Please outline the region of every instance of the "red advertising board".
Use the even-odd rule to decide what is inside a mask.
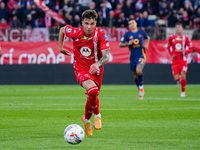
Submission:
[[[0,42],[1,49],[2,51],[2,55],[0,58],[0,63],[1,65],[6,64],[11,64],[9,65],[16,64],[53,64],[72,63],[73,61],[73,55],[71,56],[66,56],[59,52],[58,47],[58,43],[57,41],[55,42]],[[166,46],[167,48],[167,41],[151,41],[149,45],[149,49],[146,52],[147,56],[147,60],[146,63],[163,63],[161,64],[171,63],[170,55],[169,55]],[[109,63],[129,63],[129,52],[128,47],[122,48],[119,47],[119,41],[110,41],[110,46],[111,48],[110,55],[111,53]],[[198,53],[200,53],[200,43],[197,39],[192,41],[193,47]],[[69,50],[73,52],[72,46],[72,42],[68,41],[69,42],[65,42],[64,47]]]

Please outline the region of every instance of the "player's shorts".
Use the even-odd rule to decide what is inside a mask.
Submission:
[[[130,69],[133,73],[134,72],[136,71],[136,67],[139,63],[140,64],[144,67],[145,65],[145,61],[146,61],[143,55],[142,55],[140,56],[139,56],[135,58],[131,58],[130,61]]]
[[[101,75],[95,75],[97,74],[93,75],[86,71],[74,71],[76,79],[82,87],[82,83],[85,81],[90,79],[90,80],[94,81],[97,85],[98,89],[100,90],[102,82],[103,73],[99,74]]]
[[[174,76],[181,73],[182,70],[183,72],[187,73],[188,66],[186,61],[180,61],[178,62],[173,62],[172,65],[172,72],[173,76]]]

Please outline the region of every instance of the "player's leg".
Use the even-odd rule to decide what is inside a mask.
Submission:
[[[177,82],[177,85],[180,85],[181,80],[180,71],[180,65],[178,64],[179,65],[175,64],[172,64],[172,72],[174,80]]]
[[[182,71],[181,72],[181,97],[185,97],[186,96],[185,93],[186,86],[187,82],[186,77],[186,72]]]
[[[85,114],[81,117],[83,124],[84,122],[85,127],[85,131],[88,136],[92,136],[93,132],[92,131],[92,126],[90,120],[90,119],[92,115],[92,109],[89,99],[89,94],[85,105]],[[88,73],[84,71],[75,71],[75,76],[80,85],[83,87],[83,86],[84,81],[88,81],[86,80],[90,79],[90,74],[86,74]],[[84,88],[87,89],[88,89],[93,86],[95,86],[97,85],[93,82],[90,83],[92,84],[86,84]]]
[[[88,98],[87,103],[88,101],[90,105],[94,114],[94,127],[95,129],[99,129],[100,131],[101,127],[101,115],[99,109],[99,101],[98,97],[99,93],[99,89],[95,82],[92,80],[87,80],[83,82],[82,86],[87,90]],[[86,110],[85,117],[87,113],[87,112]],[[87,119],[86,116],[85,118]]]
[[[133,73],[133,78],[134,76],[135,83],[138,89],[139,89],[139,87],[138,76],[135,71]]]
[[[144,91],[143,82],[144,78],[143,77],[143,72],[142,74],[144,66],[142,64],[138,64],[136,67],[136,71],[138,78],[139,93],[139,99],[143,99],[144,95]]]
[[[182,66],[181,67],[181,97],[185,97],[186,96],[185,93],[186,86],[187,82],[186,78],[187,68],[187,62],[183,62]]]

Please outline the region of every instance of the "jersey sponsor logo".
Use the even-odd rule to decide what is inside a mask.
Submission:
[[[143,35],[139,34],[139,38],[143,37],[141,36]]]
[[[92,50],[90,48],[86,47],[82,47],[80,50],[81,54],[86,57],[91,55]]]
[[[180,51],[182,47],[183,46],[179,43],[178,43],[175,45],[176,51]]]
[[[71,32],[72,29],[67,29],[67,33]]]
[[[81,39],[89,40],[93,38],[91,37],[90,37],[85,36],[81,37]]]
[[[183,40],[181,38],[177,37],[176,40],[178,41]]]
[[[129,39],[133,39],[133,36],[130,36]]]
[[[106,43],[107,48],[109,45],[109,43]]]

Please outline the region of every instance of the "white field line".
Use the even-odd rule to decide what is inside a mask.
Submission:
[[[183,108],[173,107],[165,108],[166,107],[162,108],[133,108],[129,109],[123,108],[100,108],[100,110],[113,111],[128,111],[126,110],[133,111],[152,111],[156,110],[154,111],[159,110],[200,110],[200,107],[187,107]],[[81,109],[77,108],[60,108],[62,109],[58,108],[60,109],[50,108],[44,108],[46,109],[40,108],[42,109],[30,109],[33,110],[44,110],[48,111],[52,110],[59,111],[65,110],[63,111],[71,111],[84,110],[84,108]],[[14,104],[12,108],[11,108],[13,112],[14,111],[18,111],[23,110],[18,108],[20,107],[16,108],[13,108],[15,106]],[[2,109],[0,107],[0,110],[8,110],[9,108],[2,107],[4,108]],[[40,105],[32,105],[35,106],[42,106]],[[80,107],[80,105],[84,106],[83,104],[79,104]],[[20,106],[19,104],[18,106]],[[22,104],[21,106],[23,106]],[[68,106],[67,104],[66,106]],[[102,106],[104,106],[103,104]]]
[[[34,99],[38,98],[45,99],[51,98],[52,99],[71,99],[69,98],[76,99],[85,99],[88,97],[84,96],[3,96],[5,97],[0,97],[0,101],[2,99],[6,99],[4,98],[9,99],[7,98],[12,99]],[[195,101],[200,101],[200,98],[186,98],[188,97],[182,98],[173,98],[175,97],[167,98],[162,98],[156,97],[158,98],[153,98],[149,97],[149,98],[144,97],[144,100],[171,100],[176,101],[174,100],[181,101],[188,101],[186,100]],[[102,96],[104,97],[100,97],[100,99],[126,99],[126,97],[106,97]],[[138,98],[136,97],[136,95],[134,98],[133,96],[133,100]]]

